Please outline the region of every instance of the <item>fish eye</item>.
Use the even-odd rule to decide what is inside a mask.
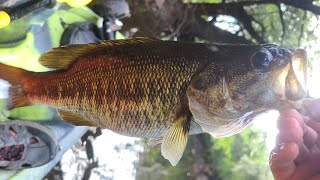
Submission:
[[[273,58],[272,54],[267,50],[263,50],[256,52],[251,58],[251,63],[254,69],[256,70],[265,72],[269,70],[271,66],[271,61],[272,63]]]

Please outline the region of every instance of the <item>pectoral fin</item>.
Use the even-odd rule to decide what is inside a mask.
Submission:
[[[80,115],[69,111],[63,110],[58,110],[60,118],[67,122],[73,124],[77,126],[89,126],[98,127],[96,126],[98,125],[93,122],[87,119]]]
[[[151,148],[156,148],[160,147],[162,142],[162,138],[152,138],[150,139],[149,139],[148,143],[148,147]]]
[[[173,166],[175,166],[181,158],[185,149],[187,142],[189,133],[190,121],[188,121],[187,117],[179,117],[176,122],[165,134],[162,140],[161,148],[161,152],[165,159],[168,159]]]

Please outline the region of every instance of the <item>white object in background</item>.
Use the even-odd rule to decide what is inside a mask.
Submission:
[[[7,99],[9,95],[9,88],[11,85],[6,81],[2,79],[0,79],[0,99]]]

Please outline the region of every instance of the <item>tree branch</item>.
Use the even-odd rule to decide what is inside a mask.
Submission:
[[[309,11],[315,14],[320,15],[320,7],[316,5],[313,4],[312,1],[291,0],[249,0],[248,1],[234,2],[224,3],[220,3],[212,4],[214,3],[209,3],[193,4],[196,6],[203,6],[201,5],[207,6],[211,6],[210,11],[209,8],[206,8],[206,10],[211,14],[212,12],[216,13],[220,11],[218,10],[222,10],[226,8],[237,8],[247,6],[257,5],[268,4],[274,4],[281,3],[295,7],[300,9]]]
[[[281,3],[280,5],[279,0],[278,1],[278,3],[276,5],[278,9],[280,20],[282,27],[281,40],[281,44],[282,46],[285,35],[286,31],[285,24],[283,17],[283,13],[281,9]]]
[[[199,15],[203,14],[212,15],[220,14],[222,12],[224,14],[232,16],[237,19],[242,26],[246,29],[253,39],[254,39],[259,43],[265,43],[266,41],[258,34],[254,28],[252,23],[254,20],[252,16],[247,13],[242,5],[240,4],[243,4],[239,2],[239,4],[231,3],[225,3],[226,6],[219,7],[222,9],[216,8],[213,7],[217,7],[217,4],[211,4],[203,3],[195,6],[197,14]]]
[[[170,34],[169,37],[173,37],[177,35],[180,31],[183,26],[183,24],[184,26],[186,22],[188,17],[188,9],[187,7],[184,11],[183,15],[183,19],[182,20],[180,24],[179,22],[179,24],[175,30],[175,31]]]
[[[253,27],[252,23],[254,20],[252,16],[248,14],[247,13],[244,9],[245,8],[240,8],[238,12],[234,11],[230,14],[233,16],[238,19],[238,21],[244,26],[244,30],[245,28],[251,36],[253,38],[259,43],[266,43],[266,42],[256,31]]]
[[[207,151],[208,147],[208,143],[206,143],[206,138],[208,138],[207,135],[202,134],[200,135],[191,136],[190,139],[192,141],[193,147],[195,153],[193,153],[193,164],[190,175],[191,179],[216,179],[217,174],[215,173],[213,164],[211,163],[207,163],[206,160]]]
[[[285,4],[290,5],[297,8],[309,11],[315,14],[320,15],[320,7],[316,5],[313,4],[312,1],[304,2],[300,0],[281,0],[280,2]]]
[[[199,18],[198,18],[192,26],[191,32],[189,32],[193,34],[192,35],[196,36],[202,39],[205,39],[212,42],[223,43],[236,43],[251,44],[253,43],[243,37],[239,36],[238,36],[227,31],[221,29],[215,26],[211,23],[205,22],[203,19]]]
[[[197,15],[203,15],[203,14],[215,16],[219,14],[223,14],[230,15],[237,19],[240,23],[257,42],[261,43],[265,43],[265,41],[261,35],[254,29],[252,24],[254,20],[252,16],[245,11],[244,6],[258,5],[265,4],[273,4],[277,6],[281,24],[282,26],[281,41],[281,45],[285,37],[286,31],[285,23],[283,17],[283,13],[281,9],[281,4],[283,4],[291,6],[320,15],[320,7],[313,4],[313,0],[306,0],[302,2],[301,0],[247,0],[247,1],[223,3],[214,4],[210,3],[191,4],[196,10]]]
[[[304,25],[306,24],[302,23],[300,31],[300,35],[298,41],[298,47],[300,47],[302,38],[303,37],[304,27]],[[303,22],[304,22],[307,16],[307,12],[305,10],[303,17]]]

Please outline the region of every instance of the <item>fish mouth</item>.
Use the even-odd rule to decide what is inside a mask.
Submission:
[[[290,63],[288,64],[289,66],[288,72],[287,76],[285,80],[285,96],[287,100],[294,101],[298,101],[307,97],[308,97],[307,82],[307,64],[308,66],[307,57],[307,53],[305,50],[301,49],[297,49],[292,54]]]

